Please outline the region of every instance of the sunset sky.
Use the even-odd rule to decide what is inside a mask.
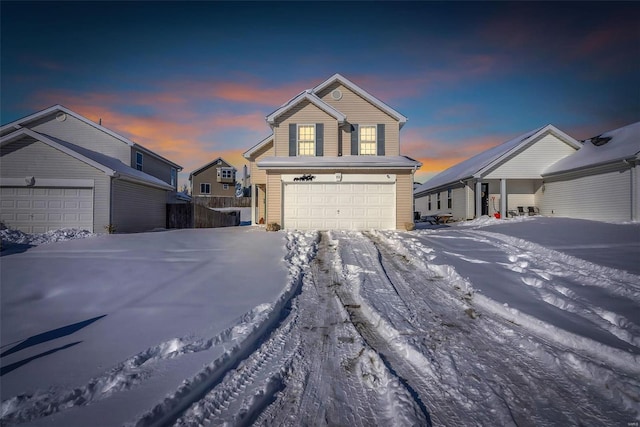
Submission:
[[[640,120],[640,3],[636,2],[317,2],[9,2],[1,1],[1,120],[2,125],[58,103],[131,139],[183,166],[179,185],[187,183],[189,173],[221,155],[240,170],[245,163],[242,153],[272,133],[264,118],[289,99],[338,72],[409,118],[401,133],[401,153],[422,161],[417,182],[490,147],[549,123],[581,140]]]

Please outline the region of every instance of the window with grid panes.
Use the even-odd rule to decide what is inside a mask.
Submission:
[[[298,156],[315,156],[315,125],[298,125]]]
[[[360,126],[360,155],[376,155],[376,126]]]

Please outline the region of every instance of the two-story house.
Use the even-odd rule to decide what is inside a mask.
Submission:
[[[286,229],[404,229],[407,223],[413,223],[413,175],[421,163],[400,154],[400,131],[407,119],[401,114],[341,75],[335,74],[312,89],[303,91],[267,116],[266,120],[272,129],[272,134],[244,153],[244,157],[249,160],[253,187],[252,196],[252,223],[276,223]]]
[[[236,176],[237,170],[229,163],[220,157],[199,168],[190,173],[189,178],[191,189],[191,193],[193,197],[211,197],[215,196],[222,197],[234,197],[236,194]]]
[[[166,205],[169,194],[176,191],[178,173],[182,167],[144,147],[60,105],[56,105],[0,127],[0,220],[5,226],[31,233],[39,233],[62,228],[78,228],[100,233],[111,230],[119,232],[136,232],[166,227]]]

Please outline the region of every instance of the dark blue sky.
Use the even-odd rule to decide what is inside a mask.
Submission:
[[[59,103],[141,143],[183,165],[186,173],[221,155],[239,167],[243,165],[240,154],[270,133],[263,117],[301,91],[318,84],[337,71],[410,118],[401,135],[401,153],[420,159],[424,164],[419,179],[494,145],[550,122],[580,140],[640,119],[640,2],[194,2],[1,2],[1,120],[3,124],[54,104]]]

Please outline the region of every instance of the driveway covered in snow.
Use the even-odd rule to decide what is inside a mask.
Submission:
[[[2,421],[10,424],[29,421],[31,425],[112,425],[362,425],[624,425],[640,420],[640,277],[637,272],[639,224],[608,224],[549,218],[523,218],[516,221],[478,220],[450,227],[409,232],[265,232],[253,229],[189,230],[122,236],[105,236],[46,246],[2,258],[2,352],[11,354],[2,357]]]

